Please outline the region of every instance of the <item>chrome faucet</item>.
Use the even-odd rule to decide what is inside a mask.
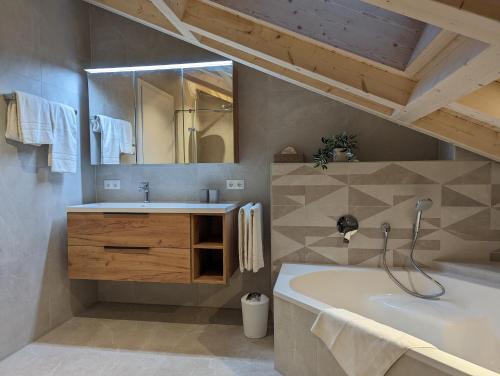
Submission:
[[[148,182],[141,182],[138,188],[139,191],[143,191],[144,193],[144,203],[149,203],[150,201],[150,183]]]

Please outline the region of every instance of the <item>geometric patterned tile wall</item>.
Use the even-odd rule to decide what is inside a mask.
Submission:
[[[277,272],[283,262],[379,266],[382,243],[381,223],[388,221],[391,225],[388,259],[393,266],[401,266],[407,263],[415,214],[415,204],[418,198],[429,197],[435,202],[432,208],[424,212],[420,239],[417,244],[416,259],[422,263],[429,265],[435,260],[462,260],[487,261],[491,252],[500,249],[500,165],[493,162],[483,161],[425,161],[421,162],[378,162],[330,163],[327,170],[313,168],[311,164],[272,164],[271,204],[272,234],[272,256],[273,272]],[[343,242],[342,234],[338,233],[336,227],[337,218],[345,214],[353,214],[359,220],[359,231],[348,244]]]

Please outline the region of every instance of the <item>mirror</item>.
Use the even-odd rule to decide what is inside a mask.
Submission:
[[[144,164],[237,163],[237,123],[235,113],[234,77],[232,62],[221,62],[221,64],[211,63],[182,64],[174,66],[128,68],[88,69],[88,77],[90,120],[90,144],[92,164]]]

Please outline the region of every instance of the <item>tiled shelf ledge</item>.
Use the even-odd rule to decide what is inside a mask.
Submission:
[[[461,262],[441,261],[439,262],[435,262],[436,267],[439,271],[456,276],[465,280],[497,287],[500,285],[500,263],[493,262],[489,263],[473,263]]]

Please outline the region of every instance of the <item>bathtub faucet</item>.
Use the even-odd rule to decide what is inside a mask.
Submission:
[[[337,222],[337,230],[341,233],[343,234],[344,242],[345,243],[349,243],[351,237],[358,231],[359,225],[357,220],[354,216],[350,215],[345,215],[341,217],[340,217]]]

